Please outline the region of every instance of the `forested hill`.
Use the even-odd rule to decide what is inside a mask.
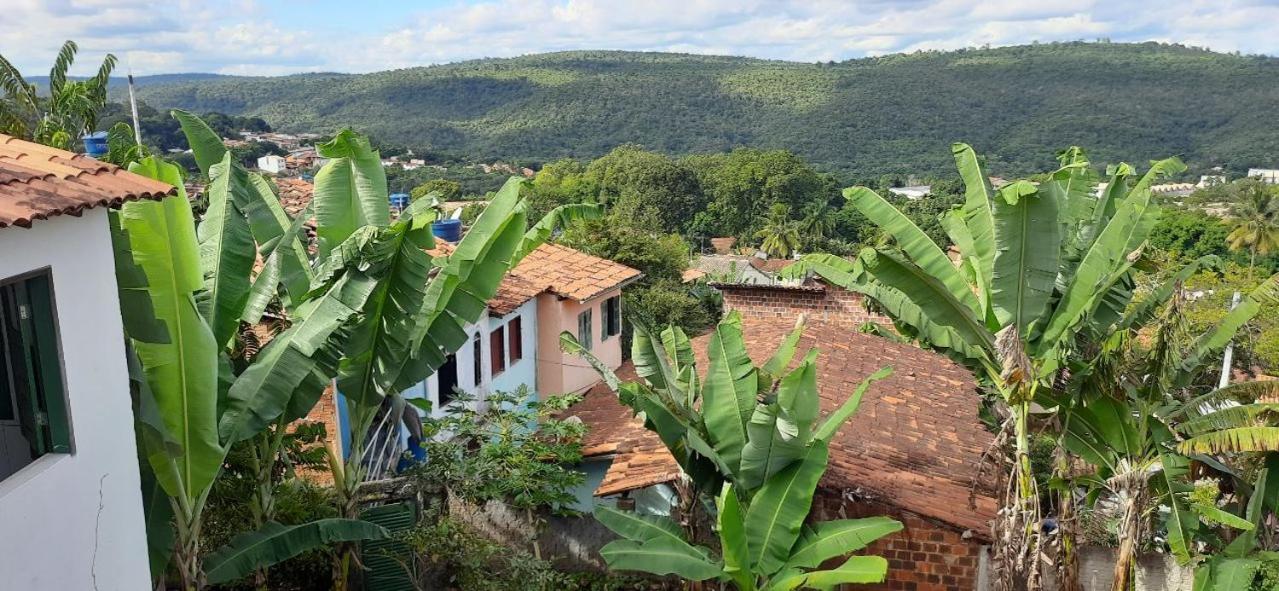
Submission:
[[[1232,169],[1279,165],[1279,58],[1221,54],[1178,46],[1152,44],[1069,43],[900,55],[816,64],[680,54],[585,51],[483,60],[360,75],[312,74],[270,78],[236,77],[141,79],[140,96],[154,106],[261,116],[281,130],[329,131],[348,124],[386,143],[445,151],[472,158],[546,160],[564,156],[593,157],[627,141],[676,154],[719,151],[742,145],[791,149],[821,167],[863,175],[949,172],[952,166],[948,146],[956,140],[968,141],[990,159],[993,173],[1013,174],[1049,168],[1054,151],[1073,143],[1089,148],[1095,163],[1125,160],[1143,165],[1150,159],[1179,154],[1198,169],[1222,163]]]

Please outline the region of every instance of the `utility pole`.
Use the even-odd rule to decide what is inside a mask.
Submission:
[[[1233,352],[1233,338],[1226,346],[1224,351],[1222,369],[1219,381],[1218,388],[1225,388],[1229,383],[1231,371]],[[1235,291],[1233,295],[1232,301],[1230,309],[1233,310],[1238,306],[1241,300],[1241,291]]]
[[[136,145],[143,146],[140,128],[138,109],[134,89],[134,79],[130,63],[128,66],[128,75],[127,75],[129,95],[134,133]]]

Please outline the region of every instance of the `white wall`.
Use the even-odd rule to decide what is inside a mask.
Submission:
[[[535,400],[537,395],[537,338],[538,330],[536,297],[504,316],[489,316],[486,329],[490,332],[501,327],[508,327],[510,322],[517,317],[521,319],[522,358],[514,364],[510,363],[509,334],[503,333],[507,342],[505,353],[507,357],[507,364],[504,371],[491,379],[490,387],[492,392],[516,392],[522,384],[528,388],[530,399]],[[490,344],[485,340],[486,347]],[[486,370],[492,366],[486,365]]]
[[[12,227],[0,229],[0,279],[47,267],[51,269],[69,407],[73,453],[45,455],[0,483],[0,589],[29,591],[98,590],[140,591],[150,586],[137,459],[122,330],[105,209],[92,209],[80,217],[62,216],[38,222],[30,229]]]

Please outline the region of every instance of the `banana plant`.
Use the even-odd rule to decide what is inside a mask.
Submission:
[[[176,533],[172,561],[184,589],[200,589],[206,582],[199,543],[205,503],[232,440],[220,436],[220,423],[241,425],[248,420],[232,393],[254,391],[263,402],[264,413],[255,415],[256,420],[270,422],[286,409],[280,393],[290,394],[309,385],[305,377],[322,372],[323,356],[296,358],[288,375],[274,374],[259,380],[264,366],[255,364],[238,377],[230,374],[227,352],[210,320],[218,300],[208,299],[198,231],[183,190],[177,167],[152,157],[131,165],[130,171],[173,184],[178,192],[175,198],[125,204],[112,221],[121,291],[122,313],[131,348],[136,351],[148,395],[141,402],[143,415],[155,417],[139,432],[144,454],[157,484],[170,501]],[[313,351],[334,345],[340,325],[353,313],[329,312],[347,291],[319,286],[310,309],[324,308],[328,329],[299,322],[275,339],[261,355],[266,360],[285,351]],[[361,521],[339,520],[319,525],[325,540],[363,538],[370,532]],[[303,544],[286,544],[280,536],[266,535],[266,541],[285,545],[273,557],[280,560],[309,549]],[[247,278],[250,269],[239,269]]]
[[[1038,485],[1029,463],[1030,403],[1050,389],[1070,360],[1080,339],[1106,333],[1132,299],[1132,272],[1158,213],[1149,187],[1158,178],[1186,169],[1177,159],[1159,160],[1134,183],[1135,169],[1123,163],[1114,167],[1104,191],[1099,192],[1084,151],[1074,147],[1059,154],[1060,166],[1042,182],[1016,181],[994,190],[979,157],[967,144],[955,144],[951,149],[966,188],[964,204],[942,216],[943,226],[961,256],[958,264],[903,213],[867,187],[846,188],[844,198],[892,238],[892,243],[864,249],[853,262],[825,254],[808,255],[784,272],[793,278],[811,273],[877,301],[903,335],[966,364],[992,388],[1006,405],[1006,423],[1016,445],[1004,508],[994,526],[999,576],[1010,588],[1037,587],[1039,579]]]
[[[696,494],[715,495],[719,513],[717,526],[724,554],[720,559],[708,550],[686,541],[697,534],[681,536],[680,526],[669,519],[637,515],[600,506],[595,513],[600,522],[623,538],[600,549],[610,568],[678,575],[690,580],[723,579],[743,590],[767,589],[828,588],[836,584],[883,581],[887,563],[877,556],[854,556],[835,570],[811,570],[828,559],[860,550],[873,540],[902,529],[898,522],[883,517],[828,522],[804,529],[819,479],[827,467],[830,439],[855,411],[870,384],[891,374],[891,368],[883,368],[865,379],[844,403],[819,424],[820,404],[817,385],[816,350],[809,351],[794,370],[789,370],[803,329],[802,319],[763,366],[755,366],[746,352],[739,314],[730,312],[711,335],[707,353],[709,364],[704,376],[698,373],[689,338],[673,326],[656,335],[641,323],[636,323],[631,355],[642,381],[624,383],[567,332],[560,335],[564,351],[583,356],[636,414],[644,414],[646,427],[656,433],[693,483]]]

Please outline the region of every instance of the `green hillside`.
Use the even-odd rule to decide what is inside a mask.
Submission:
[[[486,60],[358,75],[316,74],[266,78],[227,77],[141,81],[140,96],[154,106],[261,116],[280,130],[328,131],[349,124],[387,143],[447,151],[471,158],[547,160],[564,156],[593,157],[627,141],[673,153],[722,151],[740,145],[790,149],[823,168],[861,175],[949,172],[952,166],[947,145],[956,140],[968,141],[991,160],[991,170],[1003,175],[1049,168],[1054,151],[1068,144],[1085,145],[1097,162],[1144,161],[1175,153],[1198,167],[1224,165],[1235,171],[1248,166],[1279,166],[1279,58],[1222,54],[1160,44],[1067,43],[901,55],[819,64],[676,54],[587,51]]]

